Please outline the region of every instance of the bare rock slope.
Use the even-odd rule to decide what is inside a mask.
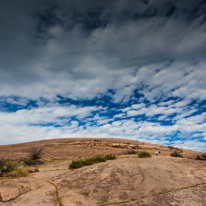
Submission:
[[[72,171],[68,167],[75,155],[75,153],[80,147],[82,154],[77,158],[87,158],[89,153],[91,157],[99,154],[116,153],[120,154],[126,148],[118,148],[106,145],[105,148],[99,148],[98,144],[91,149],[87,149],[87,145],[81,148],[81,144],[74,145],[61,144],[62,152],[66,148],[71,150],[76,148],[71,155],[54,161],[43,165],[38,165],[39,173],[32,173],[27,177],[15,179],[0,179],[0,206],[12,206],[19,205],[31,206],[35,205],[56,206],[61,205],[65,206],[80,205],[132,205],[163,206],[167,205],[172,206],[206,206],[206,162],[184,158],[178,158],[170,157],[168,153],[162,152],[160,156],[155,156],[153,150],[149,150],[153,157],[144,159],[134,157],[136,155],[126,156],[119,156],[118,159],[83,167]],[[55,146],[56,150],[60,146]]]

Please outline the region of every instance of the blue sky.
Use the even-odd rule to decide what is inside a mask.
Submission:
[[[41,0],[30,1],[0,0],[0,23],[1,27],[0,42],[0,144],[11,144],[45,139],[79,137],[111,137],[124,138],[166,145],[171,145],[206,152],[206,65],[205,59],[206,53],[206,2],[202,0],[179,0],[175,1],[169,0],[120,0],[116,1],[84,0],[67,1]]]

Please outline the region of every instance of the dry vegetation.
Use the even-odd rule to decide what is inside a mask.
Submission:
[[[43,150],[42,147],[32,147],[28,150],[29,152],[29,158],[25,159],[13,160],[1,159],[0,162],[0,176],[13,177],[25,177],[30,173],[34,172],[38,172],[38,171],[37,167],[34,171],[28,168],[28,166],[40,164],[43,164],[43,162],[36,159],[40,159],[42,154],[43,154]]]

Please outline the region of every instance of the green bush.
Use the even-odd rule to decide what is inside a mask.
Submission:
[[[1,159],[0,162],[0,174],[2,174],[4,172],[10,172],[17,169],[21,164],[21,162],[16,160],[9,160]]]
[[[151,154],[149,152],[145,151],[141,151],[137,153],[137,156],[140,158],[146,158],[151,157]]]
[[[194,158],[197,160],[202,160],[206,161],[206,153],[203,154],[199,155],[198,155]]]
[[[8,175],[15,176],[13,177],[27,176],[28,172],[27,166],[23,161],[17,160],[0,160],[0,175],[3,175],[4,173]]]
[[[27,165],[29,166],[36,165],[44,164],[45,163],[39,160],[25,159],[22,161]]]
[[[103,158],[106,160],[112,160],[116,159],[115,155],[114,155],[108,154],[110,155],[107,155]]]
[[[84,165],[84,161],[80,160],[81,161],[73,161],[72,159],[72,162],[69,167],[71,169],[76,169],[84,166],[85,164]]]
[[[170,156],[175,157],[183,157],[181,154],[176,151],[175,151],[171,153]]]
[[[73,161],[72,159],[72,162],[69,167],[69,169],[76,169],[84,166],[91,165],[95,163],[102,162],[106,162],[104,161],[116,159],[116,157],[110,154],[111,155],[106,155],[104,158],[100,157],[91,158],[83,161],[84,160],[77,161]]]
[[[91,158],[87,160],[83,161],[85,165],[91,165],[95,163],[101,162],[105,162],[106,160],[105,159],[100,157],[95,157],[97,158]]]

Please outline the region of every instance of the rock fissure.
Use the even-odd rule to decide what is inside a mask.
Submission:
[[[59,196],[58,189],[56,185],[54,185],[56,184],[48,180],[39,179],[34,177],[30,177],[34,179],[43,181],[53,185],[55,188],[56,197],[58,202],[59,206],[63,206],[63,205]]]
[[[203,183],[199,183],[194,185],[181,188],[173,190],[162,192],[156,193],[149,196],[143,196],[139,198],[134,198],[130,200],[126,201],[117,202],[109,203],[104,203],[100,205],[102,206],[110,205],[119,204],[127,203],[131,202],[145,198],[146,198],[159,195],[173,192],[181,190],[188,189],[193,187],[197,187],[197,186],[206,184],[206,182],[201,182]]]
[[[56,185],[52,182],[48,180],[46,180],[47,182],[51,184],[55,187],[57,200],[59,204],[59,206],[63,206],[63,205],[59,196],[58,189]]]

